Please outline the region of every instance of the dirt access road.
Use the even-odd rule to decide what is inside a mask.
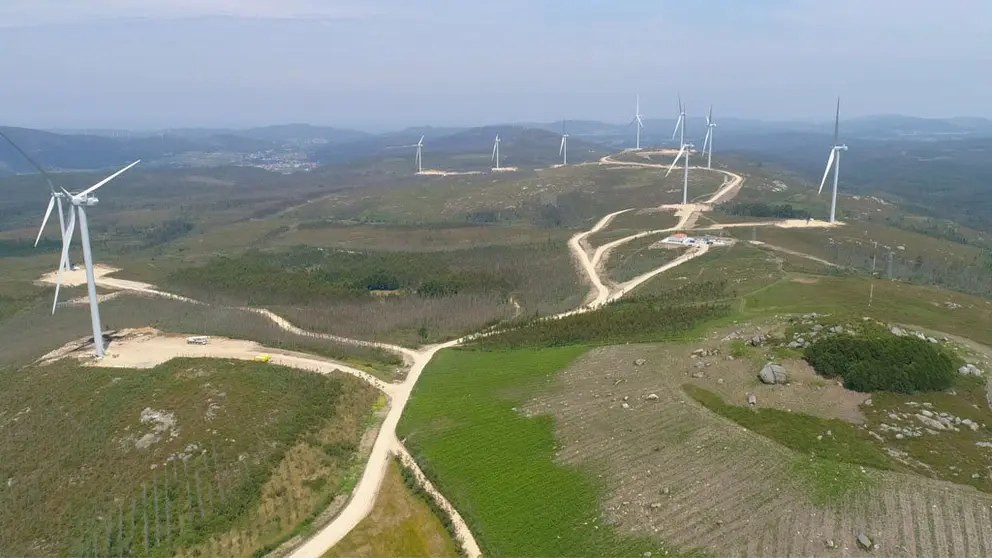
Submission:
[[[291,558],[319,558],[358,525],[371,511],[392,455],[403,457],[409,455],[396,436],[395,429],[416,383],[424,369],[438,351],[459,344],[470,336],[416,350],[397,346],[349,339],[302,330],[276,314],[264,309],[246,308],[268,318],[284,330],[303,335],[359,345],[378,347],[401,355],[412,365],[403,383],[385,385],[373,378],[362,378],[383,390],[390,398],[388,413],[380,429],[363,473],[349,501],[339,515],[291,553]],[[618,215],[635,208],[615,212],[602,218],[590,230],[574,235],[567,243],[593,287],[590,299],[579,308],[551,317],[554,319],[590,311],[608,302],[622,297],[647,280],[706,252],[708,246],[697,247],[675,260],[626,282],[613,292],[603,283],[598,267],[607,258],[612,248],[644,236],[669,232],[689,227],[699,212],[709,210],[713,204],[730,199],[742,185],[744,177],[728,171],[712,169],[729,177],[704,203],[662,207],[676,210],[680,220],[675,227],[638,233],[597,248],[591,254],[581,246],[585,238],[607,226]],[[410,459],[404,459],[442,508],[450,511],[458,539],[470,557],[481,556],[479,547],[467,525],[450,503],[429,482]],[[152,285],[107,277],[115,269],[97,266],[96,281],[101,287],[128,291],[149,296],[158,296],[198,304],[204,303],[189,298],[155,289]],[[310,370],[319,370],[329,365],[327,361],[298,357],[288,359],[273,357],[273,362]],[[249,358],[257,354],[256,345],[239,351],[224,351],[224,356],[231,358]],[[666,169],[663,165],[614,161],[606,157],[600,163]],[[63,277],[64,284],[81,284],[85,281],[82,272],[66,272]],[[190,353],[187,346],[176,346],[174,357]],[[55,273],[42,277],[43,282],[54,283]],[[350,373],[347,366],[332,363],[339,370]]]

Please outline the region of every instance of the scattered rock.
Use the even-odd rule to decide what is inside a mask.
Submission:
[[[762,382],[769,385],[776,384],[785,384],[788,380],[788,376],[786,370],[781,365],[773,363],[767,363],[761,370],[759,373],[759,377]]]
[[[965,419],[961,420],[961,424],[963,424],[967,426],[973,431],[977,431],[979,427],[979,425],[969,419]]]
[[[621,399],[625,402],[629,400],[629,396],[625,396]]]
[[[647,396],[646,395],[646,400],[653,401],[655,401],[659,399],[659,397],[657,394],[653,393],[652,393]]]
[[[979,447],[992,448],[992,442],[976,442],[975,445]]]
[[[622,403],[622,408],[626,410],[628,410],[630,409],[630,405],[627,403]]]
[[[717,384],[722,385],[724,384],[724,379],[720,378],[718,379],[717,380]]]
[[[698,361],[693,365],[697,368],[701,368],[705,367],[705,363],[702,361]]]
[[[823,326],[819,324],[815,324],[812,329],[814,332],[818,332],[824,329],[824,326]]]
[[[901,433],[897,433],[895,436],[896,439],[900,440],[904,439],[905,435]]]
[[[748,405],[752,407],[756,405],[756,397],[754,393],[747,393],[747,399]],[[989,444],[989,447],[992,447],[992,444]]]
[[[921,414],[925,416],[930,418],[934,417],[934,415],[931,411],[924,409],[925,410],[921,410]]]
[[[763,334],[759,334],[750,338],[745,344],[752,346],[757,347],[763,346],[769,339]]]
[[[869,551],[873,548],[873,544],[870,538],[863,534],[859,534],[856,539],[858,547],[865,551]]]
[[[890,329],[890,330],[893,335],[900,336],[900,337],[906,335],[905,331],[898,327],[894,326]]]
[[[646,359],[640,358],[639,358],[634,361],[634,365],[637,366],[642,366],[647,363]]]
[[[928,428],[934,430],[941,431],[946,430],[945,425],[939,421],[929,417],[922,414],[916,414],[915,417]],[[925,410],[921,412],[926,412]]]
[[[841,325],[838,325],[833,327],[828,330],[832,333],[837,334],[841,333],[845,330],[844,329]]]
[[[971,476],[972,479],[977,479],[981,478],[981,475],[978,473],[973,473]]]
[[[938,342],[938,340],[932,337],[927,337],[926,339],[929,343],[933,344],[937,344]]]
[[[704,377],[704,373],[701,371],[695,371],[697,372],[693,372],[692,377],[695,378],[700,379]]]
[[[832,540],[826,540],[825,543],[825,547],[828,549],[836,549],[837,547],[836,543]]]
[[[873,402],[871,398],[868,398],[862,403],[866,406],[872,406]]]
[[[797,349],[802,348],[802,345],[797,341],[793,341],[788,344],[788,348]]]

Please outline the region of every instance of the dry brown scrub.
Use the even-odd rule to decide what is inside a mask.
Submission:
[[[901,474],[872,471],[863,474],[874,481],[874,487],[855,494],[841,504],[819,507],[811,504],[809,489],[791,470],[801,458],[789,450],[707,411],[682,392],[679,386],[690,378],[688,347],[646,346],[611,346],[593,350],[556,377],[551,395],[532,401],[526,412],[553,414],[561,442],[558,460],[563,464],[587,467],[600,471],[608,492],[601,513],[619,526],[623,532],[654,537],[683,549],[700,548],[720,556],[851,555],[858,552],[853,539],[862,532],[880,543],[883,555],[913,556],[988,555],[992,552],[992,534],[986,527],[992,519],[992,496],[965,487]],[[826,549],[827,540],[835,541],[842,551]],[[700,382],[710,390],[716,386],[716,378]],[[631,364],[639,357],[648,360],[641,368]],[[658,400],[645,399],[654,392]],[[624,396],[630,409],[622,408]]]

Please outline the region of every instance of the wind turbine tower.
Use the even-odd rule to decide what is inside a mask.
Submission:
[[[60,236],[63,243],[65,242],[65,223],[63,205],[63,201],[64,195],[62,191],[57,190],[48,173],[4,133],[0,130],[0,136],[4,139],[30,163],[44,177],[48,184],[50,189],[50,200],[48,205],[37,237],[34,246],[37,247],[53,208],[57,205],[59,218],[60,232]],[[64,262],[64,269],[68,271],[71,267],[67,257]]]
[[[563,119],[562,124],[562,129],[560,149],[560,156],[562,156],[562,166],[567,165],[567,143],[568,135],[565,131],[565,123]]]
[[[495,138],[494,146],[492,155],[492,159],[495,163],[495,169],[498,170],[500,169],[499,148],[500,140],[498,133]]]
[[[418,170],[418,174],[421,174],[423,172],[422,163],[422,151],[424,136],[422,136],[416,145],[417,150],[416,153],[416,162]]]
[[[98,199],[92,194],[101,187],[140,162],[139,160],[134,162],[87,189],[76,194],[71,194],[63,188],[62,192],[69,201],[69,223],[65,230],[66,235],[63,244],[52,310],[53,316],[57,305],[64,267],[64,263],[67,259],[78,214],[90,308],[94,345],[97,358],[102,358],[104,354],[103,336],[96,290],[92,253],[86,213],[85,208],[98,205]]]
[[[685,205],[689,202],[687,198],[688,184],[689,156],[691,149],[695,146],[692,144],[683,144],[680,149],[679,153],[673,161],[665,175],[668,176],[680,159],[684,156],[684,166],[683,195],[682,204]]]
[[[673,140],[678,133],[680,137],[680,149],[676,157],[673,161],[665,175],[668,176],[680,159],[684,156],[684,165],[683,196],[682,205],[688,204],[688,182],[689,160],[690,152],[693,146],[692,144],[686,144],[684,139],[685,113],[684,107],[679,94],[679,114],[673,134]]]
[[[635,115],[630,124],[636,124],[636,149],[638,150],[641,148],[640,143],[641,130],[644,126],[641,113],[639,107],[639,94],[636,98],[636,102]]]
[[[707,153],[707,168],[712,169],[712,144],[713,130],[716,126],[712,118],[712,104],[706,119],[706,126],[707,128],[702,149],[704,153]]]
[[[818,193],[821,193],[832,168],[834,172],[833,177],[833,187],[829,223],[836,223],[836,206],[838,187],[840,160],[841,151],[845,151],[849,148],[844,144],[839,143],[839,117],[840,99],[838,96],[835,118],[835,125],[833,146],[830,153],[825,171]]]

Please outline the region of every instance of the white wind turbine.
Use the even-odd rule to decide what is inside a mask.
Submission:
[[[417,149],[416,154],[416,162],[418,170],[418,174],[423,173],[422,162],[422,149],[423,145],[424,135],[422,135],[419,141],[415,145]]]
[[[833,146],[830,153],[825,171],[818,193],[821,193],[832,167],[834,171],[833,178],[833,187],[829,223],[835,223],[840,161],[840,152],[849,149],[846,145],[839,143],[839,114],[840,100],[838,96],[835,120],[835,125]]]
[[[706,119],[706,125],[707,129],[702,147],[702,151],[707,154],[707,168],[712,169],[712,146],[713,130],[716,126],[712,118],[712,104]]]
[[[686,114],[679,94],[679,114],[673,134],[673,138],[681,132],[680,137],[680,149],[665,175],[668,176],[680,159],[684,156],[684,164],[683,194],[682,205],[688,204],[688,185],[689,157],[693,144],[686,144],[684,137],[685,118]]]
[[[499,148],[500,140],[498,133],[495,138],[494,146],[491,160],[495,162],[495,169],[498,170],[500,169]]]
[[[97,358],[102,358],[104,354],[103,339],[93,267],[93,262],[87,218],[85,208],[98,205],[98,199],[91,194],[101,187],[140,162],[139,159],[87,189],[74,195],[62,188],[62,192],[69,202],[69,222],[66,228],[57,280],[52,312],[54,315],[58,300],[59,291],[61,286],[64,263],[68,258],[68,254],[78,214],[85,269],[90,307],[94,346]]]
[[[639,94],[636,98],[636,103],[635,114],[629,125],[636,124],[636,149],[640,150],[640,142],[641,130],[644,126],[641,113],[639,107]]]
[[[559,153],[562,158],[562,166],[567,165],[567,143],[568,135],[565,131],[565,122],[563,119],[562,124],[562,129],[560,149]]]
[[[677,134],[680,136],[680,147],[685,145],[684,131],[685,119],[686,114],[679,94],[678,98],[679,114],[674,131],[673,132],[672,139],[674,140]]]
[[[61,191],[56,190],[55,186],[49,175],[25,152],[4,133],[0,130],[0,136],[4,139],[27,160],[33,165],[46,180],[50,188],[50,200],[45,213],[42,224],[35,242],[34,246],[37,247],[53,208],[57,204],[59,218],[60,234],[63,244],[65,241],[65,225],[63,205],[62,202],[64,195]],[[71,267],[67,257],[64,263],[64,269],[69,270]]]

